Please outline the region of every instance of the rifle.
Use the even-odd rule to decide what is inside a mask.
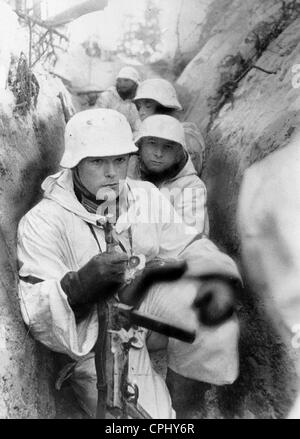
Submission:
[[[97,418],[104,418],[107,408],[116,417],[131,417],[141,419],[150,419],[150,415],[138,404],[138,387],[127,381],[128,371],[128,352],[135,342],[134,337],[129,338],[128,333],[120,322],[120,318],[125,316],[127,320],[126,327],[139,326],[188,343],[193,343],[196,334],[187,328],[177,327],[159,318],[140,312],[136,307],[143,299],[152,285],[158,282],[177,280],[185,273],[187,266],[185,261],[165,265],[148,270],[144,270],[142,275],[136,277],[132,283],[127,287],[127,301],[132,306],[119,303],[112,299],[98,304],[99,333],[95,348],[96,353],[95,358],[96,363],[98,395]],[[210,326],[222,323],[232,316],[234,309],[234,302],[219,319],[208,317],[201,308],[212,297],[201,299],[194,305],[200,308],[200,317],[203,323]],[[104,224],[105,238],[107,245],[107,251],[111,251],[116,244],[112,234],[113,222],[108,218],[106,224]],[[184,276],[191,279],[208,280],[210,276],[193,276]],[[223,279],[220,275],[213,277]],[[137,255],[131,257],[136,259]]]
[[[102,301],[97,304],[99,327],[98,338],[95,345],[95,362],[97,377],[98,401],[96,415],[96,419],[105,419],[107,409],[116,417],[130,417],[142,419],[151,419],[150,415],[138,404],[138,387],[127,381],[128,369],[128,355],[134,341],[134,337],[128,338],[128,334],[120,322],[121,317],[126,318],[129,326],[137,325],[186,342],[193,343],[196,333],[170,325],[166,322],[153,316],[149,316],[136,310],[134,306],[130,306],[116,302],[113,298],[107,301]],[[186,262],[181,262],[175,264],[150,270],[145,274],[140,276],[130,289],[130,298],[133,303],[140,302],[147,293],[150,287],[156,282],[176,280],[182,276],[186,269]],[[105,224],[101,224],[104,228],[107,251],[111,252],[116,244],[112,235],[113,223],[111,218],[107,216]]]

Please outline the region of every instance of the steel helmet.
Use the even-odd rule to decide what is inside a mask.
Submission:
[[[172,84],[168,81],[164,79],[160,78],[154,78],[152,79],[148,79],[142,82],[138,87],[136,95],[133,101],[136,101],[140,99],[151,99],[157,101],[161,105],[165,107],[177,110],[182,110],[182,107],[179,102],[177,96],[176,91]]]
[[[142,122],[139,130],[135,139],[135,143],[138,145],[141,139],[145,137],[155,137],[164,139],[176,142],[180,144],[186,150],[185,136],[184,131],[182,124],[178,120],[173,117],[166,115],[152,115],[147,118]]]
[[[68,122],[65,129],[65,150],[60,165],[66,168],[73,168],[83,159],[89,157],[105,157],[132,153],[137,151],[132,138],[132,132],[128,123],[124,115],[114,110],[108,109],[91,109],[76,113]]]
[[[117,80],[119,78],[129,79],[133,81],[138,84],[139,84],[140,80],[139,74],[137,70],[134,68],[129,66],[127,67],[123,67],[120,71],[117,76]]]

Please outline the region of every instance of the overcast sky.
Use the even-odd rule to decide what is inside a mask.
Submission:
[[[101,39],[102,47],[106,49],[114,49],[119,39],[122,35],[123,27],[122,25],[125,14],[129,14],[138,17],[143,16],[146,0],[108,0],[108,5],[105,10],[85,15],[71,23],[68,27],[70,33],[71,41],[76,44],[84,41],[89,37],[94,35],[99,37]],[[86,0],[45,0],[48,5],[48,12],[49,16],[58,14],[67,8],[83,2]]]
[[[124,17],[126,14],[135,16],[137,20],[144,17],[145,8],[148,0],[108,0],[108,5],[104,10],[85,15],[74,21],[68,25],[68,29],[71,46],[79,45],[91,37],[96,37],[100,44],[101,48],[108,51],[116,49],[117,45],[121,38],[124,32]],[[178,44],[177,29],[177,20],[178,14],[182,7],[182,4],[186,4],[186,0],[153,0],[160,9],[160,20],[162,35],[162,47],[161,54],[171,56],[175,53]],[[195,25],[200,21],[199,14],[200,9],[194,10],[199,1],[197,0],[189,0],[187,3],[194,7],[194,9],[185,7],[183,17],[184,24],[181,25],[181,46],[189,44],[190,38],[190,29],[194,29]],[[60,13],[67,8],[85,1],[86,0],[42,0],[48,2],[49,10],[49,15]],[[194,15],[197,23],[193,23]],[[187,32],[187,37],[184,36]]]
[[[45,3],[47,3],[47,5],[49,16],[58,14],[68,8],[84,2],[84,0],[41,0]]]

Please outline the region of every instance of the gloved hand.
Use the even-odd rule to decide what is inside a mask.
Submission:
[[[233,315],[235,308],[235,288],[231,282],[224,279],[221,279],[212,277],[202,281],[198,291],[197,296],[194,302],[194,306],[197,308],[199,315],[199,319],[204,325],[211,326],[218,325],[224,322]]]
[[[104,300],[111,296],[122,284],[124,280],[124,274],[127,266],[128,256],[124,253],[114,252],[109,253],[105,252],[92,257],[89,262],[76,272],[67,272],[61,281],[61,286],[67,296],[71,307],[91,303],[97,302],[100,298]]]

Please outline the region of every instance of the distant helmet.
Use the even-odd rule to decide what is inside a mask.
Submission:
[[[152,79],[148,79],[142,82],[138,87],[136,95],[134,99],[135,102],[140,99],[151,99],[156,101],[162,106],[176,110],[182,110],[182,107],[179,102],[177,96],[176,91],[172,84],[168,81],[164,79],[158,78],[154,78]]]
[[[142,122],[139,130],[137,134],[135,139],[135,143],[138,144],[142,138],[149,137],[155,137],[176,142],[180,144],[185,150],[186,148],[185,137],[184,130],[181,123],[173,117],[166,115],[152,115],[147,118]]]
[[[133,81],[138,84],[139,84],[140,80],[140,77],[138,72],[135,68],[128,66],[130,67],[123,67],[120,71],[117,76],[117,80],[119,78],[129,79]]]
[[[65,129],[65,150],[60,163],[62,167],[69,168],[73,168],[83,159],[89,157],[103,157],[128,154],[138,151],[132,140],[132,132],[128,123],[124,115],[114,110],[108,109],[90,109],[75,114],[68,122]]]

